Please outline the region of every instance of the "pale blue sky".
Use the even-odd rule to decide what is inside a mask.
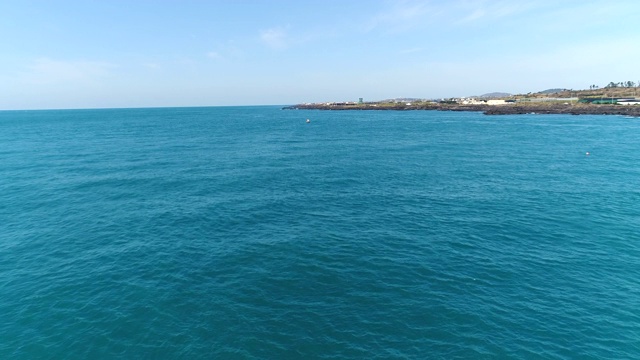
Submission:
[[[114,0],[52,1],[7,0],[0,3],[0,109],[247,105],[293,103],[405,97],[433,98],[476,95],[497,91],[516,93],[559,87],[583,89],[592,84],[603,86],[612,81],[640,81],[640,3],[636,0],[529,1],[471,0],[431,1],[210,1]]]

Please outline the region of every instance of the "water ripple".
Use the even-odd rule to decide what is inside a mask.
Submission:
[[[526,116],[489,117],[473,113],[407,112],[284,112],[272,107],[0,112],[0,280],[2,321],[0,325],[0,357],[20,359],[45,358],[309,358],[332,359],[357,358],[518,358],[638,358],[640,253],[640,193],[635,185],[640,169],[633,156],[640,150],[636,137],[640,124],[618,117]]]

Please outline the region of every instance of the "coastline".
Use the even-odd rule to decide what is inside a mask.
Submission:
[[[300,104],[283,107],[282,110],[394,110],[398,111],[421,110],[452,111],[467,111],[482,112],[486,115],[542,114],[598,115],[619,115],[636,117],[640,117],[640,106],[630,105],[581,104],[533,103],[521,103],[498,105],[476,104],[471,105],[459,104],[429,103],[408,104],[400,103],[381,106],[377,104],[327,104],[321,103],[319,104]]]

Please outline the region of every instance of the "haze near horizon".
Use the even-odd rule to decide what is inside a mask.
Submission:
[[[419,1],[323,2],[197,1],[171,2],[115,0],[98,2],[76,1],[8,1],[0,4],[4,20],[0,26],[5,51],[0,59],[0,109],[35,109],[286,104],[405,97],[433,98],[476,95],[492,92],[524,93],[558,87],[584,89],[595,83],[601,87],[612,81],[639,80],[635,62],[640,54],[640,29],[636,26],[640,4],[633,1]]]

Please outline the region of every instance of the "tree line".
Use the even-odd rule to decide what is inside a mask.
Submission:
[[[625,87],[627,88],[636,87],[636,83],[632,81],[624,81],[620,82],[611,82],[604,87],[607,88],[612,88]],[[596,85],[592,85],[591,84],[590,89],[595,89],[600,88]],[[640,80],[637,84],[638,87],[640,87]]]

